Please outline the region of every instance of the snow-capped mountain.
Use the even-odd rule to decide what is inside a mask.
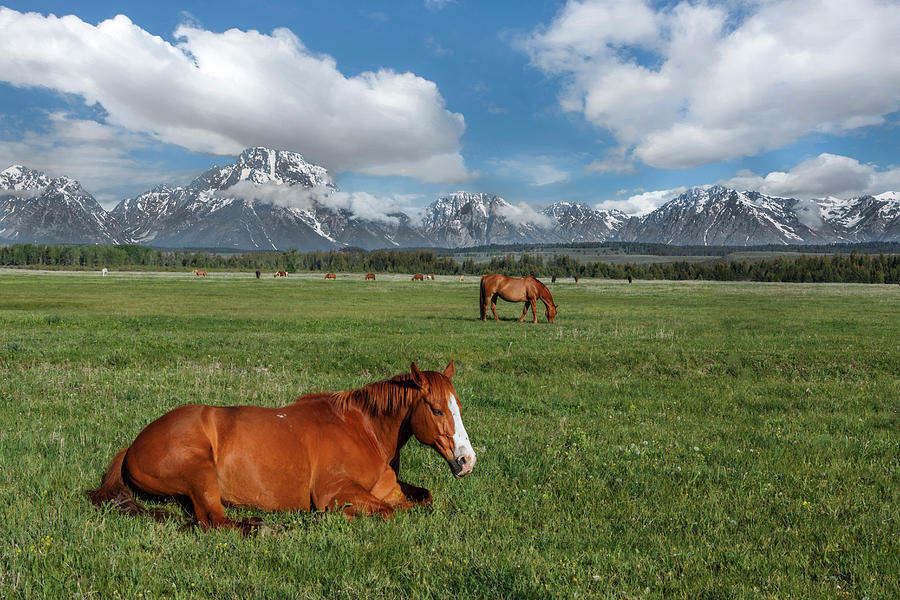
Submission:
[[[118,233],[119,228],[114,218],[75,180],[68,177],[50,178],[43,173],[15,164],[0,173],[0,238],[10,243],[87,244],[114,244],[119,242]]]
[[[436,247],[464,247],[494,244],[543,243],[560,240],[551,230],[542,226],[545,222],[538,214],[532,215],[524,212],[521,208],[515,207],[499,196],[485,193],[470,193],[461,191],[439,198],[425,209],[422,219],[422,230]]]
[[[741,192],[719,186],[706,188],[693,188],[639,219],[629,221],[617,236],[619,240],[686,245],[737,245],[825,243],[829,240],[802,222],[794,210],[797,200],[767,196],[756,192]]]
[[[120,202],[111,212],[117,221],[122,224],[121,236],[131,242],[140,244],[152,243],[159,233],[157,224],[173,214],[184,202],[186,195],[185,188],[172,188],[166,185],[161,185],[132,199],[126,199]]]
[[[513,205],[497,195],[460,191],[435,199],[416,221],[400,211],[367,219],[353,212],[347,195],[339,193],[324,168],[306,162],[299,153],[249,147],[231,165],[211,168],[185,187],[161,186],[121,202],[108,213],[73,178],[54,178],[18,165],[0,172],[0,243],[97,244],[138,243],[164,247],[202,247],[244,250],[322,250],[355,246],[367,249],[417,247],[461,247],[496,244],[638,241],[688,245],[742,245],[885,241],[900,241],[900,194],[893,192],[845,200],[833,198],[806,200],[774,197],[716,186],[693,188],[643,217],[630,217],[618,211],[599,211],[583,203],[557,202],[537,211],[523,204]]]
[[[820,210],[823,221],[833,228],[837,237],[846,242],[856,242],[876,240],[894,241],[900,239],[900,195],[896,192],[889,192],[875,196],[868,195],[849,200],[842,200],[834,198],[829,198],[813,201]]]
[[[10,194],[15,195],[14,192],[35,192],[47,187],[50,183],[51,179],[43,173],[20,165],[14,165],[0,172],[0,191],[5,194]]]
[[[234,164],[210,169],[198,177],[187,187],[172,188],[161,186],[132,199],[123,201],[112,211],[124,225],[123,234],[135,242],[167,247],[207,247],[264,250],[295,248],[303,250],[323,250],[354,246],[370,249],[390,247],[429,246],[430,242],[404,214],[387,215],[384,220],[363,220],[330,199],[337,191],[325,168],[307,162],[300,154],[257,147],[245,150]]]
[[[542,211],[553,223],[552,228],[557,237],[568,242],[602,242],[615,238],[616,234],[631,217],[618,210],[602,211],[594,210],[586,204],[561,201],[545,207]]]
[[[135,242],[167,247],[208,247],[271,250],[293,247],[308,249],[328,249],[340,246],[323,228],[315,215],[315,195],[324,196],[335,190],[325,169],[307,162],[299,154],[256,147],[245,150],[234,164],[207,170],[186,187],[158,187],[135,198],[124,200],[112,211],[125,225],[122,233]]]

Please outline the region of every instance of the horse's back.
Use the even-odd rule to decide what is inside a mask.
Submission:
[[[520,278],[512,277],[501,274],[490,274],[482,277],[481,286],[486,297],[490,297],[497,294],[504,300],[512,302],[518,302],[526,300],[527,278]]]
[[[279,426],[278,410],[252,406],[218,407],[194,404],[176,408],[150,423],[137,437],[128,450],[125,461],[128,479],[145,492],[159,496],[194,495],[198,490],[216,486],[224,504],[257,506],[264,509],[309,508],[308,483],[308,461],[302,460],[305,453],[287,427]],[[292,477],[292,486],[284,486],[283,477]]]
[[[137,436],[126,454],[124,467],[128,480],[145,492],[160,496],[193,495],[197,486],[217,486],[224,504],[258,507],[265,510],[308,510],[313,504],[316,481],[333,479],[333,465],[341,465],[346,477],[364,486],[373,486],[391,458],[384,455],[371,433],[372,429],[366,415],[357,410],[337,411],[327,394],[312,394],[300,398],[293,404],[278,408],[251,406],[217,407],[195,404],[178,407],[156,419]]]
[[[480,285],[482,289],[491,294],[497,291],[501,287],[503,286],[508,277],[502,274],[495,273],[493,274],[488,274],[481,277]]]

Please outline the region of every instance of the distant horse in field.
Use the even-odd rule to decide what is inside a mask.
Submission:
[[[627,276],[627,280],[629,284],[632,283],[633,278],[631,277],[633,276],[629,275]]]
[[[556,283],[556,277],[554,274],[551,278],[551,283]]]
[[[412,278],[413,281],[422,281],[425,279],[424,278],[423,274],[417,273],[418,274],[414,274]]]
[[[106,277],[108,274],[108,270],[105,266],[103,269],[102,267],[101,273],[102,277]]]
[[[282,270],[283,271],[278,271],[274,273],[273,277],[275,278],[282,277],[287,277],[287,272]]]
[[[261,271],[257,270],[255,273],[257,279],[260,279],[261,275]]]
[[[365,276],[365,280],[373,280],[373,282],[376,278],[374,273],[367,273]]]
[[[463,275],[461,275],[459,279],[460,283],[461,282],[465,281],[465,276]]]
[[[577,283],[579,282],[579,277],[580,276],[576,275],[574,277],[574,282]]]
[[[558,306],[553,301],[552,295],[546,286],[536,278],[529,276],[518,278],[511,277],[501,274],[491,274],[482,276],[480,286],[480,313],[482,321],[487,321],[487,310],[489,304],[495,320],[499,322],[496,311],[496,302],[498,297],[510,302],[517,302],[524,301],[525,305],[519,321],[523,322],[530,306],[533,316],[533,322],[537,324],[536,309],[536,301],[541,300],[546,305],[546,315],[548,322],[553,323],[556,315]]]
[[[206,277],[207,275],[207,271],[203,270],[195,270],[194,272],[195,276],[200,277]]]
[[[325,275],[325,279],[327,280],[331,279],[332,280],[336,280],[336,275],[333,273],[328,273]]]
[[[435,278],[433,274],[428,274],[426,277],[426,279],[433,281],[435,280]]]
[[[146,426],[128,447],[116,453],[99,488],[86,492],[96,507],[110,502],[118,511],[134,515],[147,514],[161,521],[175,516],[171,511],[160,508],[150,510],[136,500],[133,493],[184,500],[201,527],[232,528],[244,533],[272,531],[258,518],[236,521],[225,515],[224,505],[252,507],[268,511],[299,510],[340,510],[347,516],[377,514],[389,518],[396,510],[432,503],[430,491],[399,480],[400,450],[413,435],[423,445],[431,446],[447,463],[457,479],[471,473],[477,458],[464,427],[453,383],[454,365],[452,359],[443,372],[421,371],[412,362],[411,372],[348,391],[308,394],[281,408],[246,406],[217,407],[192,404],[173,409]]]

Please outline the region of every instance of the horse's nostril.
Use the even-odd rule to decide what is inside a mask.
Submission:
[[[466,457],[462,456],[457,459],[457,463],[460,465],[462,465],[466,464]]]

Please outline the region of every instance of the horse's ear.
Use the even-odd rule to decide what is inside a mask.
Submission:
[[[455,372],[454,361],[452,358],[451,360],[448,364],[443,373],[447,378],[452,378]]]
[[[411,373],[413,381],[418,387],[424,391],[427,390],[428,386],[427,380],[422,372],[418,368],[415,362],[411,362]]]

